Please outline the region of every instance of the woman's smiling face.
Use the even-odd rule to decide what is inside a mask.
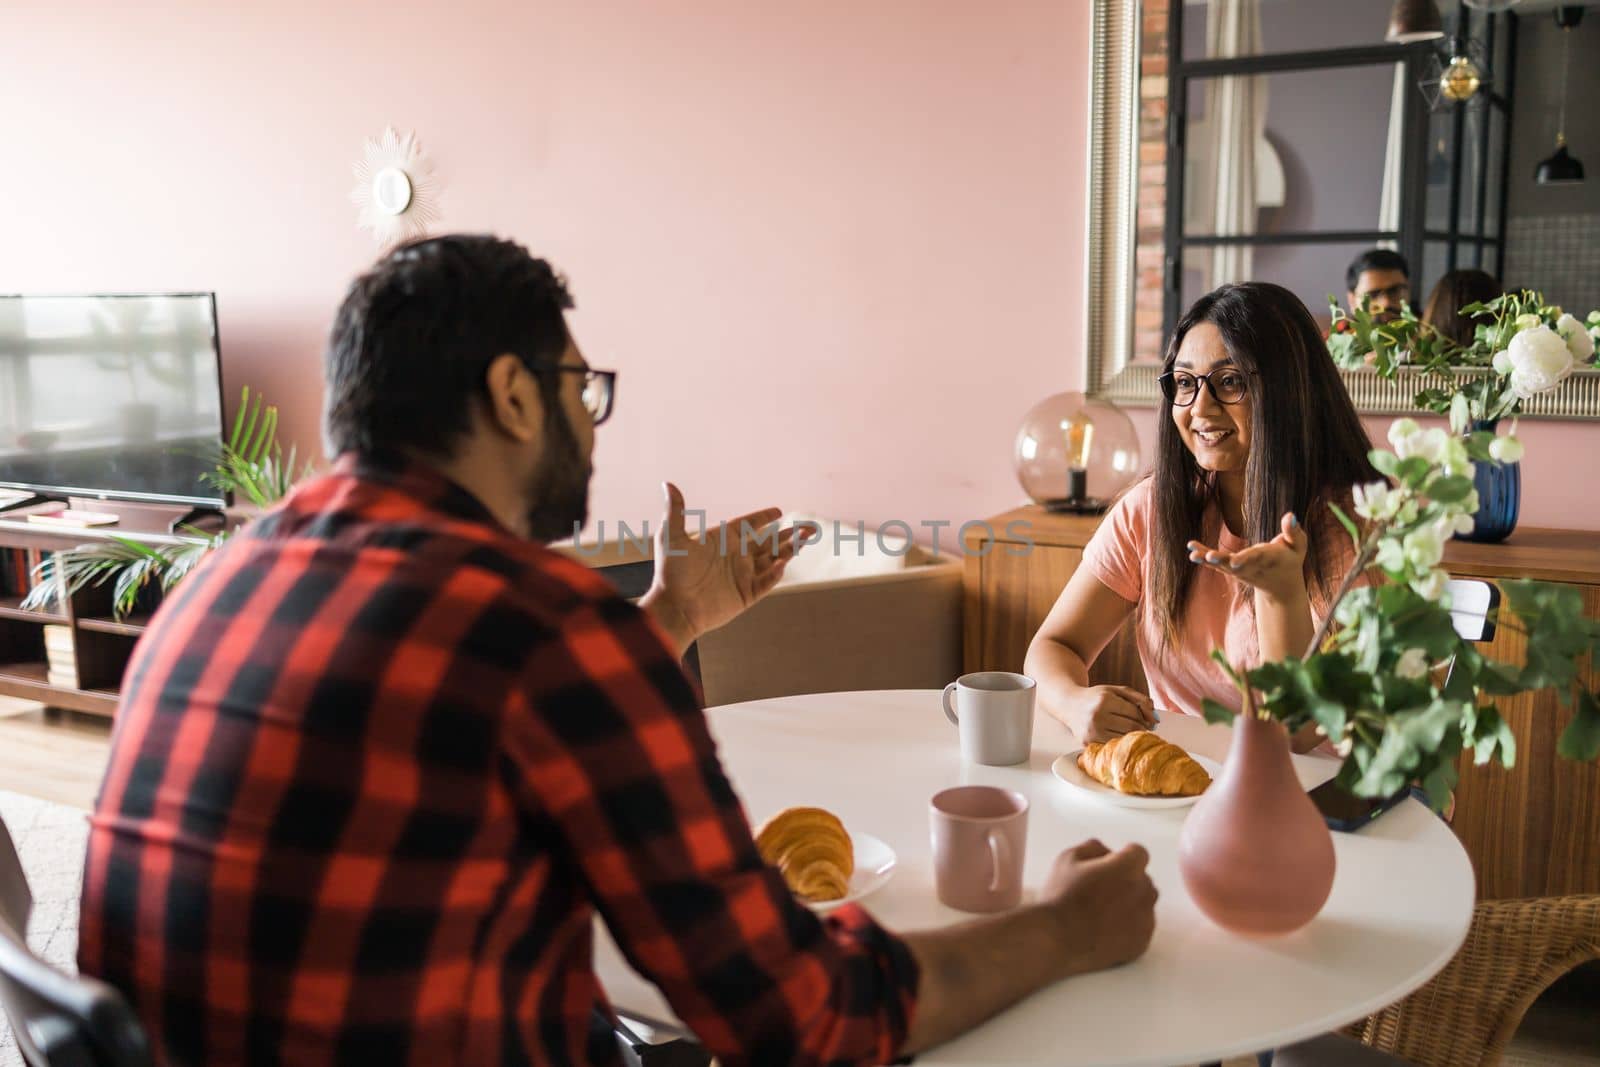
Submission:
[[[1171,369],[1180,395],[1188,379],[1210,376],[1205,383],[1194,382],[1199,388],[1193,402],[1186,407],[1173,402],[1171,414],[1181,439],[1202,469],[1217,472],[1244,472],[1249,451],[1252,419],[1252,405],[1246,373],[1235,366],[1225,346],[1220,332],[1214,324],[1202,321],[1194,325],[1185,336]],[[1230,404],[1221,403],[1215,395],[1217,388],[1227,394],[1230,386],[1244,386],[1242,399]]]

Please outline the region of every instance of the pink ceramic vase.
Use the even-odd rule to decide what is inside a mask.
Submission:
[[[1286,730],[1277,722],[1243,714],[1236,719],[1229,753],[1221,775],[1188,813],[1179,837],[1179,865],[1186,887],[1201,911],[1222,927],[1241,934],[1274,935],[1290,933],[1309,923],[1323,907],[1331,890],[1336,866],[1330,831],[1294,772]]]

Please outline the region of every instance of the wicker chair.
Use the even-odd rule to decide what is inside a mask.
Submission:
[[[1414,994],[1355,1025],[1349,1033],[1418,1067],[1492,1067],[1497,1064],[1531,1004],[1554,981],[1581,964],[1600,959],[1600,895],[1480,901],[1463,948],[1441,973]]]

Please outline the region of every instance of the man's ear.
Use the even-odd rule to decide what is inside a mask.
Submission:
[[[541,434],[544,416],[543,403],[539,382],[518,357],[508,353],[494,358],[486,372],[487,414],[489,426],[523,444],[536,439]]]

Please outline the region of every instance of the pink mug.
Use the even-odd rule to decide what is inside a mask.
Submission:
[[[1015,907],[1021,900],[1028,808],[1028,799],[1016,791],[981,785],[948,788],[934,795],[930,805],[931,837],[937,897],[946,906],[969,912],[996,912]]]

